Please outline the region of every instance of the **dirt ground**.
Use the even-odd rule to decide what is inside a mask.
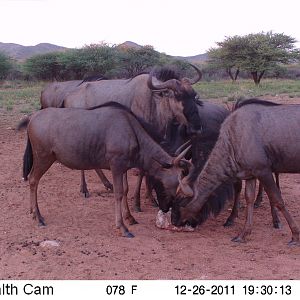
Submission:
[[[229,214],[229,207],[215,219],[211,218],[203,225],[192,232],[172,232],[156,228],[155,223],[157,208],[152,207],[143,196],[142,200],[143,213],[133,213],[139,224],[130,226],[130,230],[136,237],[131,239],[120,237],[114,226],[114,205],[113,194],[106,192],[93,171],[87,172],[87,180],[91,195],[89,199],[84,199],[79,192],[80,171],[71,170],[55,163],[41,180],[38,195],[40,208],[47,224],[45,228],[38,227],[29,214],[29,190],[28,183],[22,181],[22,160],[26,139],[26,132],[16,132],[14,128],[22,115],[9,115],[0,111],[0,279],[208,279],[300,279],[300,247],[291,247],[287,245],[291,237],[290,229],[281,214],[283,229],[273,229],[269,205],[265,195],[262,207],[255,210],[253,231],[246,244],[238,244],[231,241],[243,226],[245,210],[241,209],[239,218],[233,227],[225,229],[222,225]],[[300,175],[280,175],[282,192],[288,208],[295,220],[300,226],[299,200],[300,194]],[[131,174],[129,180],[131,196],[136,178]],[[57,241],[55,245],[45,245],[44,241]],[[300,98],[292,101],[300,103]]]

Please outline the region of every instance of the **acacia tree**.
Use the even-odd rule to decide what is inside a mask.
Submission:
[[[143,46],[139,48],[129,48],[120,50],[120,61],[121,67],[125,72],[127,77],[132,77],[146,70],[150,67],[155,65],[159,63],[160,56],[159,52],[155,51],[152,46]]]
[[[266,71],[272,70],[279,64],[287,64],[294,61],[299,58],[299,49],[295,49],[294,45],[296,41],[295,39],[287,35],[282,34],[275,34],[271,32],[263,33],[251,34],[242,37],[238,36],[226,38],[225,41],[218,43],[219,48],[212,48],[210,51],[210,56],[211,62],[222,67],[231,69],[234,67],[238,70],[242,69],[250,72],[255,84],[259,84]]]
[[[0,52],[0,80],[5,79],[9,73],[13,66],[12,61],[9,56],[8,56],[4,53]]]
[[[240,54],[243,47],[244,42],[242,37],[238,36],[234,36],[232,37],[226,37],[225,41],[221,42],[217,42],[218,48],[210,48],[208,52],[209,62],[213,69],[224,69],[233,81],[236,81],[240,70]]]
[[[52,52],[54,53],[41,54],[33,56],[27,59],[24,65],[24,68],[26,73],[34,78],[41,80],[51,80],[58,79],[60,71],[60,67],[58,61],[58,59],[60,55],[60,53]]]

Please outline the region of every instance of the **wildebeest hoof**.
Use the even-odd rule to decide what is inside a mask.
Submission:
[[[280,222],[276,223],[278,222],[274,223],[273,222],[273,227],[276,229],[281,229],[283,227],[281,223]]]
[[[45,227],[46,225],[45,221],[43,220],[39,220],[38,226],[41,227]]]
[[[112,185],[110,186],[105,186],[106,190],[109,192],[113,192],[113,186]]]
[[[127,219],[129,225],[134,225],[139,223],[132,217]]]
[[[235,237],[231,240],[231,241],[239,243],[245,243],[246,242],[245,239],[240,237],[241,236],[237,236]]]
[[[288,244],[288,246],[292,247],[293,246],[300,246],[300,241],[296,241],[292,239]]]
[[[123,236],[127,238],[134,238],[134,235],[128,231],[124,233]]]
[[[229,227],[233,225],[234,223],[234,221],[228,219],[223,225],[225,227]]]
[[[134,209],[135,212],[142,212],[141,208],[139,206],[135,206]]]
[[[257,199],[254,204],[254,208],[259,208],[261,205],[262,200],[257,201]]]

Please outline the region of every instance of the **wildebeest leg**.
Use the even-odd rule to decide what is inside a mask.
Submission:
[[[285,206],[280,191],[276,185],[274,181],[274,179],[271,173],[263,177],[261,180],[264,186],[264,188],[268,196],[272,206],[274,206],[281,211],[287,222],[291,230],[292,234],[292,238],[290,242],[288,243],[291,245],[296,245],[294,244],[300,245],[299,238],[299,229],[297,225],[288,211]]]
[[[107,178],[101,169],[95,169],[96,172],[106,189],[110,191],[113,191],[113,186]]]
[[[45,226],[44,218],[42,216],[39,210],[37,199],[37,191],[39,182],[41,178],[50,167],[55,161],[55,157],[48,157],[42,160],[37,161],[37,157],[34,157],[33,166],[29,175],[30,195],[30,211],[33,215],[33,219],[37,219],[40,226]]]
[[[154,207],[158,207],[158,204],[152,193],[153,187],[152,181],[151,180],[149,176],[145,176],[145,180],[146,192],[145,197],[150,200],[150,202]]]
[[[83,195],[84,193],[84,197],[87,198],[89,197],[89,193],[86,182],[85,177],[85,175],[84,170],[81,170],[81,184],[80,191]]]
[[[273,207],[275,206],[270,202],[272,218],[273,223],[273,227],[277,229],[282,227],[278,214],[278,212],[276,208],[277,207]],[[277,173],[275,173],[275,177],[276,185],[277,186],[279,191],[280,191],[279,178],[279,174]]]
[[[122,208],[123,188],[123,175],[117,167],[115,168],[111,168],[112,173],[114,190],[115,204],[115,217],[116,227],[121,230],[120,231],[123,237],[134,237],[134,235],[130,233],[128,229],[125,225],[123,221],[122,214]]]
[[[247,205],[246,210],[246,220],[244,226],[242,230],[237,237],[233,238],[232,241],[237,242],[245,242],[245,238],[246,236],[251,234],[253,223],[253,212],[255,195],[256,179],[249,179],[251,180],[246,180],[245,192],[246,204]]]
[[[263,186],[261,182],[259,180],[259,184],[258,191],[254,205],[255,208],[258,208],[261,204],[263,196]]]
[[[133,199],[134,206],[134,210],[137,212],[141,212],[140,197],[140,193],[142,181],[144,176],[144,173],[141,169],[140,172],[138,176],[137,175],[137,180],[135,189]]]
[[[273,227],[278,229],[282,227],[281,224],[276,207],[270,202],[271,212],[272,217]],[[261,182],[259,180],[259,188],[256,200],[254,204],[254,207],[257,208],[261,205],[263,194],[263,186]],[[280,189],[279,184],[279,174],[277,173],[275,173],[276,184],[279,189]]]
[[[123,191],[122,204],[123,208],[122,213],[124,219],[127,220],[130,225],[137,224],[139,224],[138,223],[131,214],[130,211],[128,204],[128,200],[127,195],[128,197],[128,187],[127,172],[123,174]]]
[[[240,200],[240,195],[242,187],[242,181],[237,181],[239,182],[234,183],[234,202],[232,210],[230,215],[227,219],[223,226],[226,227],[232,226],[234,224],[234,220],[238,217],[238,212]]]

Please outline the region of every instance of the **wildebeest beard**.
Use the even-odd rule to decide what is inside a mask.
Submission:
[[[160,181],[155,179],[154,177],[150,176],[149,178],[153,186],[153,190],[154,189],[157,196],[157,199],[160,210],[161,210],[165,213],[167,213],[168,212],[170,207],[173,200],[173,197],[165,192],[165,189],[163,185]]]
[[[183,113],[188,121],[191,132],[192,133],[194,132],[199,134],[202,130],[204,125],[199,115],[196,102],[195,99],[197,95],[196,93],[192,96],[191,94],[190,98],[182,100],[183,106]],[[188,94],[187,97],[189,96]]]

